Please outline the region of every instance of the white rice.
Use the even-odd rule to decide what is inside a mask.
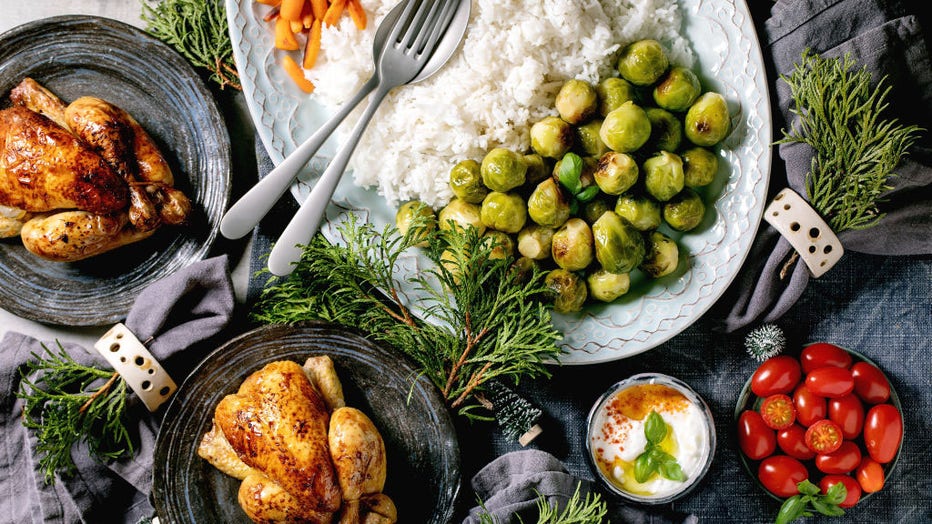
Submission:
[[[615,55],[627,42],[651,37],[664,43],[672,63],[692,68],[695,58],[687,40],[681,36],[682,14],[675,0],[473,0],[470,23],[462,47],[440,72],[423,82],[397,88],[385,99],[359,143],[350,164],[356,185],[375,188],[391,205],[417,198],[438,209],[452,197],[447,183],[449,170],[458,161],[469,158],[479,161],[490,148],[501,146],[520,151],[529,151],[529,127],[546,115],[556,114],[552,102],[564,80],[575,77],[594,83],[614,73]],[[369,19],[366,31],[360,32],[346,16],[335,26],[324,29],[319,60],[307,77],[316,84],[314,98],[330,109],[348,100],[373,73],[372,40],[378,23],[399,0],[361,0]],[[340,129],[347,134],[361,111],[357,110]]]

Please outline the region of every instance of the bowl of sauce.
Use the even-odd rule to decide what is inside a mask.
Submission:
[[[587,420],[587,455],[591,466],[602,483],[608,490],[630,501],[642,504],[659,504],[669,502],[686,494],[698,483],[708,470],[714,454],[716,434],[710,409],[701,397],[685,383],[673,377],[656,373],[645,373],[632,376],[613,385],[593,405]]]

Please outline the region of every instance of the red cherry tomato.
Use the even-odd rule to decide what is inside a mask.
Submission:
[[[753,374],[751,380],[751,389],[754,394],[762,398],[775,394],[785,394],[793,390],[802,377],[799,361],[789,355],[779,355],[764,361]]]
[[[859,398],[855,394],[850,394],[843,397],[828,400],[828,418],[836,423],[841,427],[843,435],[845,439],[854,439],[861,433],[864,423],[865,412],[864,407]]]
[[[886,401],[890,398],[891,389],[889,383],[883,373],[876,367],[866,362],[861,361],[853,365],[851,369],[855,392],[861,399],[870,404],[878,404]]]
[[[759,413],[752,410],[746,410],[739,415],[738,426],[738,437],[739,445],[741,449],[747,457],[753,460],[759,460],[772,454],[776,448],[776,439],[775,432],[767,426]]]
[[[864,456],[856,470],[855,476],[862,490],[867,493],[872,493],[878,491],[883,487],[885,480],[885,473],[882,465],[872,459],[868,456]]]
[[[792,457],[801,460],[809,460],[816,456],[815,452],[809,449],[805,442],[805,428],[795,424],[777,433],[777,444],[783,452]]]
[[[827,417],[827,406],[825,398],[815,395],[801,383],[796,389],[793,396],[794,403],[797,411],[797,421],[803,425],[808,427],[817,421]]]
[[[820,487],[823,494],[827,493],[832,486],[840,482],[845,485],[846,491],[846,496],[843,502],[837,504],[842,508],[849,508],[854,506],[859,500],[861,496],[862,490],[857,481],[851,477],[846,475],[827,475],[820,480]]]
[[[766,425],[771,428],[777,430],[782,430],[794,424],[796,417],[796,411],[792,399],[788,396],[784,394],[777,394],[766,397],[763,401],[760,407],[760,413]]]
[[[862,456],[859,448],[854,442],[848,441],[844,441],[841,445],[838,450],[827,454],[818,454],[815,458],[815,466],[821,471],[828,474],[843,474],[851,472],[857,468],[861,461]]]
[[[899,448],[903,433],[903,421],[900,413],[892,404],[879,404],[871,407],[866,416],[863,432],[865,448],[872,459],[881,464],[885,464],[893,460]]]
[[[784,455],[775,455],[765,458],[760,464],[758,470],[758,478],[764,487],[779,497],[789,497],[799,493],[797,484],[809,477],[806,467],[797,459]]]
[[[847,368],[851,366],[852,362],[852,355],[843,349],[831,344],[825,343],[815,343],[804,348],[800,354],[801,369],[804,374],[809,374],[812,370],[823,367],[834,367]]]
[[[837,398],[850,394],[854,389],[854,383],[850,369],[831,367],[824,367],[813,370],[807,375],[805,381],[805,385],[813,394],[824,397],[831,398]]]
[[[840,427],[835,423],[827,419],[823,419],[815,423],[808,428],[805,435],[806,445],[813,451],[817,453],[824,454],[831,453],[839,449],[843,441],[843,435]]]

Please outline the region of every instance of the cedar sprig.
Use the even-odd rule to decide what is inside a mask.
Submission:
[[[562,508],[556,504],[552,504],[545,495],[536,490],[536,503],[538,514],[537,524],[602,524],[608,512],[607,505],[599,493],[588,491],[583,499],[581,492],[582,481],[576,483],[575,492]],[[484,502],[480,500],[479,505],[480,509],[477,516],[481,524],[499,524],[487,509]],[[516,515],[518,522],[523,523],[523,519],[520,515]]]

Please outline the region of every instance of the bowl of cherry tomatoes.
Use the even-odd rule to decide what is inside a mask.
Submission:
[[[798,355],[777,355],[762,362],[741,390],[735,412],[739,455],[747,471],[767,493],[780,500],[799,494],[797,483],[808,479],[825,493],[835,483],[844,483],[847,495],[839,507],[850,508],[881,489],[894,469],[900,452],[904,429],[900,400],[887,377],[876,364],[858,352],[825,342],[806,345]]]

